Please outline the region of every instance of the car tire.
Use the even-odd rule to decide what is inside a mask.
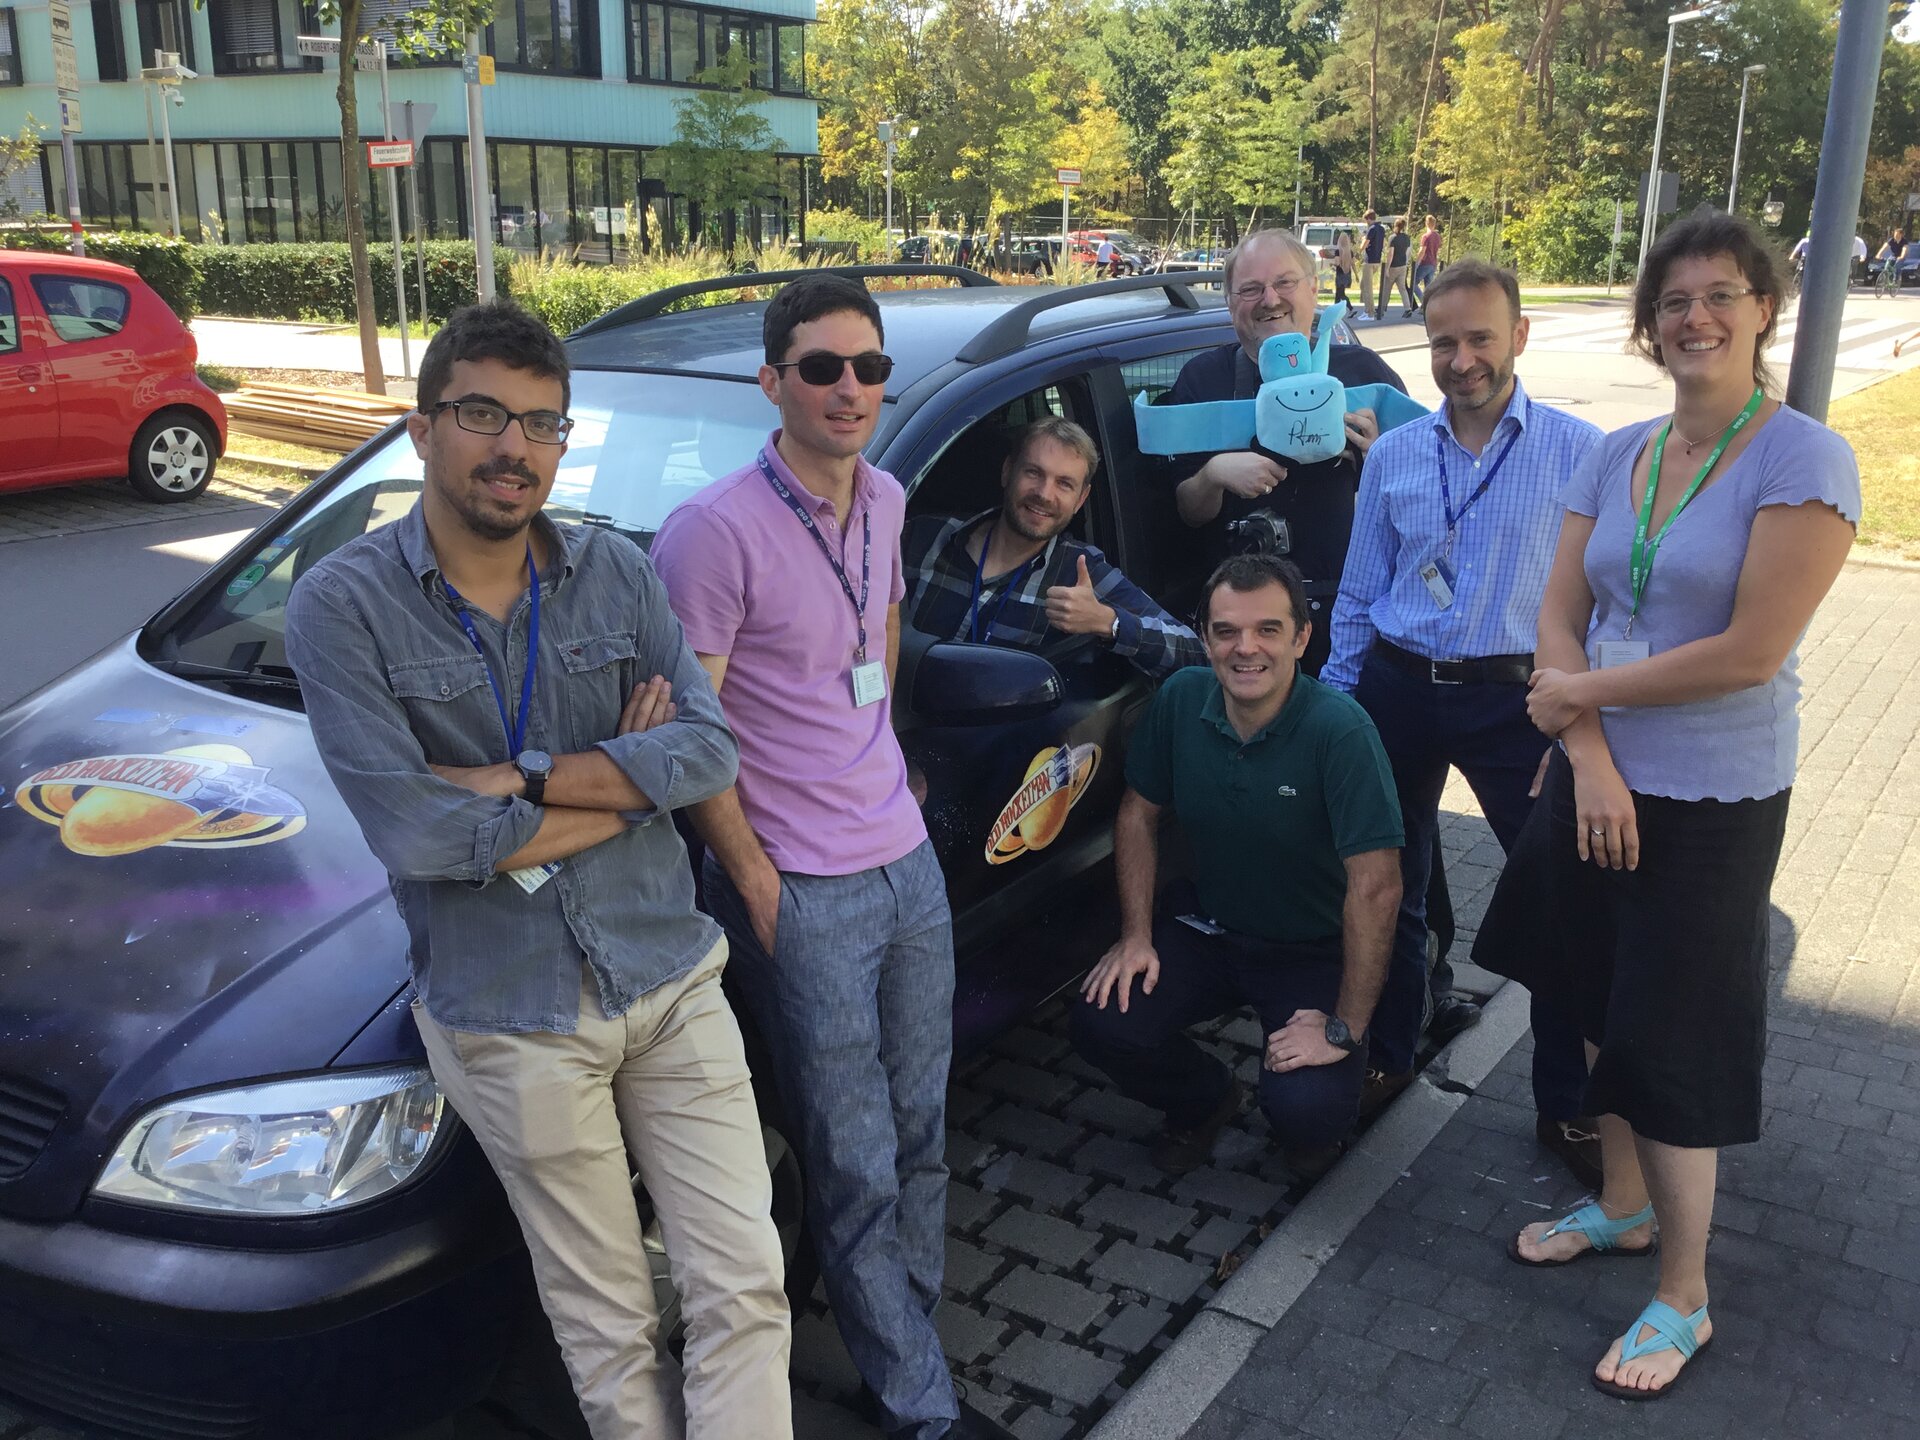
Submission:
[[[193,499],[205,491],[213,478],[219,452],[214,431],[204,419],[187,411],[165,411],[148,419],[137,432],[129,452],[128,481],[136,494],[154,503],[169,504]]]

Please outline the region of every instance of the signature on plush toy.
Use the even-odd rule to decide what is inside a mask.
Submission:
[[[1431,412],[1391,385],[1379,383],[1349,387],[1327,372],[1331,335],[1348,308],[1341,302],[1320,314],[1318,339],[1310,348],[1306,337],[1293,332],[1267,338],[1258,354],[1262,384],[1254,399],[1152,406],[1142,391],[1134,405],[1139,448],[1144,453],[1168,455],[1248,449],[1254,444],[1282,458],[1305,464],[1333,459],[1346,448],[1345,414],[1358,409],[1373,409],[1382,433]]]

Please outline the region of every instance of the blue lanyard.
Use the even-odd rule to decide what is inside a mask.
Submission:
[[[821,533],[815,521],[773,470],[763,451],[757,458],[761,472],[775,492],[796,515],[828,561],[854,610],[858,636],[855,662],[861,664],[866,663],[867,634],[865,614],[870,591],[871,512],[863,512],[862,585],[856,597],[845,569]]]
[[[1486,472],[1481,481],[1456,515],[1452,507],[1448,475],[1446,450],[1447,436],[1443,427],[1435,426],[1441,494],[1447,523],[1446,549],[1450,554],[1456,529],[1474,505],[1486,492],[1520,436],[1518,427],[1511,433],[1507,442]]]
[[[984,583],[984,565],[997,522],[997,518],[990,526],[981,548],[973,579],[969,612],[968,639],[975,643],[982,643],[989,639],[993,628],[998,622],[1012,594],[1018,589],[1039,556],[1032,557],[1008,578],[997,604],[983,629],[979,622],[979,611]]]
[[[517,724],[510,724],[503,690],[483,647],[465,601],[442,574],[442,587],[475,651],[482,658],[508,740],[510,761],[525,749],[531,702],[535,687],[540,618],[540,583],[530,543],[526,554],[529,583],[530,613],[526,664],[518,703]]]

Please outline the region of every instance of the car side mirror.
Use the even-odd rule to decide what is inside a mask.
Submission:
[[[1024,649],[944,641],[927,647],[915,670],[911,697],[913,710],[921,719],[941,725],[982,725],[1018,721],[1038,717],[1057,707],[1064,697],[1064,686],[1056,667],[1045,658]]]

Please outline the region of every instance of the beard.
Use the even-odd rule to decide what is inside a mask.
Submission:
[[[511,540],[524,533],[531,523],[532,514],[522,515],[503,508],[503,504],[476,487],[487,481],[510,477],[537,489],[538,480],[523,463],[515,460],[501,460],[477,467],[472,471],[466,484],[452,483],[436,478],[435,487],[460,522],[480,539],[495,542]]]
[[[1515,373],[1515,359],[1510,356],[1501,364],[1490,368],[1490,376],[1483,391],[1476,382],[1472,389],[1464,394],[1460,389],[1449,388],[1447,392],[1449,399],[1468,409],[1479,409],[1491,403],[1507,389]]]
[[[1036,523],[1019,503],[1003,506],[1001,518],[1008,528],[1025,540],[1034,543],[1045,543],[1064,531],[1072,521],[1072,514],[1066,514],[1051,522]]]

